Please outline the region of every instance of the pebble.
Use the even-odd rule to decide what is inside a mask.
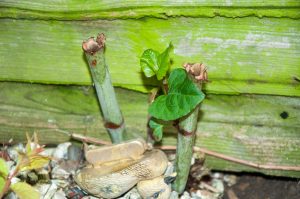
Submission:
[[[40,155],[47,156],[53,156],[54,152],[56,149],[57,148],[44,148],[44,149],[40,154]]]
[[[225,187],[224,189],[224,184],[222,180],[218,179],[213,179],[212,182],[212,186],[216,189],[218,193],[223,194]]]
[[[38,181],[38,175],[33,171],[29,171],[31,172],[28,172],[26,180],[26,182],[32,185],[36,184]]]
[[[52,184],[38,184],[34,187],[37,188],[41,195],[41,198],[46,199],[51,199],[54,195],[56,192],[58,188],[56,184],[54,183],[50,183]]]
[[[52,178],[55,179],[67,180],[70,177],[71,173],[62,168],[60,165],[56,165],[52,170]]]
[[[136,187],[132,189],[128,192],[122,197],[118,198],[121,199],[142,199],[142,198],[138,192]]]
[[[68,157],[68,147],[72,145],[71,144],[70,142],[64,142],[66,143],[62,143],[57,146],[53,153],[53,158],[56,159],[67,159]]]
[[[211,174],[211,177],[214,178],[219,179],[223,178],[223,174],[218,172],[215,172]]]
[[[7,150],[10,158],[14,161],[17,162],[19,155],[18,151],[23,152],[24,154],[25,150],[24,145],[21,143],[8,148]]]
[[[6,164],[9,171],[11,171],[15,169],[16,163],[13,161],[6,161]]]
[[[172,191],[170,195],[169,199],[178,199],[179,198],[179,194],[175,191]]]
[[[14,184],[21,181],[19,178],[15,177],[14,176],[11,180],[11,184]]]
[[[171,176],[173,174],[174,170],[174,165],[170,162],[168,162],[168,165],[166,170],[164,174],[164,176]]]
[[[36,171],[37,173],[38,178],[40,183],[46,183],[50,182],[50,176],[49,171],[43,168],[44,169],[40,169]]]
[[[69,160],[79,162],[82,160],[83,160],[83,152],[81,148],[78,146],[73,144],[69,146],[67,150],[68,161]]]
[[[185,191],[180,198],[181,199],[190,199],[191,198],[190,194],[186,191]]]
[[[191,165],[190,163],[191,166],[195,164],[195,157],[193,155],[191,159]]]
[[[67,198],[64,192],[60,189],[60,190],[57,191],[52,198],[53,199],[67,199]]]
[[[175,154],[171,153],[173,154],[168,154],[167,157],[169,161],[175,161],[176,157],[176,154]]]
[[[17,195],[13,192],[11,192],[5,196],[4,199],[18,199]]]
[[[66,180],[65,180],[54,179],[50,181],[55,184],[60,188],[65,188],[70,185],[70,182]]]
[[[237,183],[237,176],[233,175],[224,175],[223,179],[224,181],[225,182],[226,182],[229,187],[230,187]]]
[[[91,196],[85,196],[81,199],[99,199],[97,197]]]
[[[193,198],[198,199],[219,199],[219,196],[209,191],[205,190],[197,190],[197,191],[193,196]]]

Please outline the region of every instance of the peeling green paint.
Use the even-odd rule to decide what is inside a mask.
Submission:
[[[121,1],[112,3],[108,0],[98,1],[89,1],[88,3],[79,0],[71,1],[46,0],[42,2],[38,0],[2,0],[0,3],[0,17],[17,18],[44,19],[71,20],[111,19],[129,19],[127,18],[137,19],[145,17],[150,17],[163,18],[184,16],[187,17],[214,17],[218,16],[231,18],[255,16],[260,18],[263,17],[281,17],[297,19],[300,18],[299,7],[300,9],[300,3],[296,0],[280,0],[282,1],[270,0],[259,1],[251,0],[229,0],[225,1],[219,0],[210,1],[210,0],[199,1],[195,0],[189,1],[184,0],[170,1],[151,0],[142,2],[133,0]]]
[[[300,76],[300,21],[283,18],[268,18],[260,19],[253,17],[229,19],[220,17],[212,18],[191,18],[179,17],[166,20],[149,18],[138,20],[129,19],[125,20],[104,20],[67,22],[57,21],[23,20],[1,19],[0,40],[0,63],[1,67],[0,74],[0,80],[9,81],[20,81],[44,83],[90,85],[91,81],[87,66],[81,51],[81,43],[84,39],[103,31],[107,36],[106,60],[110,68],[113,85],[147,92],[156,82],[144,78],[139,68],[139,59],[143,51],[149,48],[157,49],[161,52],[171,40],[174,45],[173,68],[180,67],[185,61],[194,62],[202,61],[208,68],[210,82],[203,89],[210,93],[227,94],[252,93],[296,96],[300,96],[300,82],[294,79]]]
[[[218,95],[208,95],[201,105],[201,120],[198,125],[196,145],[226,155],[260,164],[272,164],[290,166],[296,166],[300,164],[300,123],[300,97],[290,97],[259,95],[242,95],[238,96]],[[40,143],[58,143],[70,140],[66,132],[78,133],[107,140],[109,139],[101,120],[101,115],[98,110],[98,105],[94,91],[91,87],[62,86],[1,82],[0,87],[0,141],[4,142],[12,138],[16,143],[26,139],[25,132],[39,132]],[[123,89],[116,89],[116,94],[125,118],[128,136],[131,138],[146,137],[147,112],[147,95]],[[207,167],[220,170],[261,172],[267,174],[296,177],[300,177],[300,172],[260,170],[207,156],[205,163]],[[176,129],[170,124],[165,130],[161,145],[176,145]],[[278,115],[283,111],[289,112],[290,117],[283,119]]]
[[[114,11],[116,10],[93,10],[88,12],[84,11],[76,11],[64,12],[54,11],[54,12],[15,8],[0,7],[0,18],[15,18],[38,19],[42,19],[47,20],[51,19],[60,20],[83,20],[106,19],[140,19],[144,17],[151,17],[165,19],[172,17],[183,17],[206,18],[220,17],[233,18],[252,17],[252,16],[260,18],[267,17],[282,18],[299,19],[300,15],[299,8],[287,8],[283,7],[279,8],[241,8],[223,7],[225,8],[217,7],[203,7],[189,8],[184,7],[180,8],[176,7],[156,7],[136,8],[132,9],[130,8]]]

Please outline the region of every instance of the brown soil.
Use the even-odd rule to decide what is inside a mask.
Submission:
[[[232,192],[240,199],[300,199],[300,181],[295,179],[263,176],[250,174],[244,174],[238,176],[237,184],[236,184],[231,187],[225,187],[224,199],[232,199]]]
[[[230,187],[224,182],[225,188],[223,199],[300,199],[300,180],[298,179],[275,177],[264,176],[259,174],[254,174],[244,173],[240,174],[236,173],[229,173],[237,176],[236,184]],[[200,181],[196,179],[192,169],[192,171],[190,174],[189,179],[186,190],[190,192],[195,192],[198,188]],[[203,182],[209,183],[211,179],[208,175],[201,178],[202,183]]]

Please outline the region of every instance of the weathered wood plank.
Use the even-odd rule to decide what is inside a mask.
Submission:
[[[148,48],[163,50],[170,40],[175,45],[173,67],[179,67],[184,61],[202,61],[208,66],[210,82],[205,89],[208,93],[229,94],[249,93],[300,96],[300,21],[289,19],[260,19],[253,17],[230,19],[217,17],[215,18],[170,18],[166,20],[149,18],[141,20],[117,20],[109,21],[105,20],[69,22],[49,21],[0,19],[0,42],[0,80],[35,82],[44,83],[90,85],[90,76],[81,49],[82,40],[103,31],[108,37],[106,54],[114,85],[144,91],[156,83],[152,80],[145,80],[140,72],[139,57],[143,51]]]
[[[106,0],[100,1],[88,1],[88,3],[84,1],[61,1],[57,0],[53,1],[49,0],[43,1],[33,0],[2,0],[0,3],[0,17],[3,18],[51,19],[62,20],[82,20],[101,19],[134,18],[151,17],[162,18],[178,16],[195,17],[214,17],[218,16],[234,18],[239,17],[255,16],[260,17],[284,17],[296,19],[300,17],[299,9],[300,5],[299,1],[295,0],[275,1],[277,0],[261,1],[254,0],[250,1],[244,0],[218,1],[163,1],[159,0],[143,1],[130,0],[124,1],[110,1]]]
[[[42,2],[38,0],[2,0],[0,5],[3,7],[21,8],[24,9],[41,11],[48,12],[58,11],[71,12],[89,11],[108,10],[112,10],[133,9],[144,7],[196,7],[200,6],[213,7],[211,6],[219,7],[217,6],[224,7],[265,7],[300,7],[300,4],[298,0],[266,0],[262,1],[258,0],[232,0],[228,1],[220,0],[206,0],[202,1],[196,0],[175,0],[171,1],[151,0],[144,1],[130,0],[123,1],[117,0],[100,0],[102,1],[93,0],[86,2],[79,0],[47,0]]]
[[[223,95],[208,95],[201,107],[201,120],[198,124],[197,138],[196,145],[202,147],[228,155],[262,164],[290,165],[291,166],[300,165],[300,98],[290,97],[255,95],[228,96]],[[12,83],[0,83],[0,141],[5,141],[12,137],[17,141],[25,141],[25,132],[39,132],[41,143],[56,143],[67,141],[69,137],[63,132],[73,132],[105,139],[109,139],[102,124],[95,95],[91,87],[60,86]],[[145,137],[147,112],[147,95],[117,88],[117,95],[128,129],[128,137]],[[237,171],[258,171],[254,169],[214,158],[207,158],[206,165],[214,169]],[[176,144],[176,135],[171,127],[165,130],[165,135],[162,145]],[[300,177],[300,172],[288,172],[259,170],[267,174]]]

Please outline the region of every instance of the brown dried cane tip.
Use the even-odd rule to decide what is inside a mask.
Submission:
[[[99,50],[104,47],[105,39],[105,37],[103,33],[102,33],[97,36],[96,40],[95,41],[94,37],[89,38],[88,40],[83,42],[82,45],[83,50],[87,53],[93,54]]]
[[[104,34],[103,33],[99,33],[97,37],[96,42],[97,42],[99,46],[104,47],[104,46],[106,39]]]
[[[200,82],[206,81],[208,80],[207,71],[207,69],[205,65],[201,63],[184,63],[183,66],[187,72],[188,73],[194,77],[197,81],[202,81]]]

